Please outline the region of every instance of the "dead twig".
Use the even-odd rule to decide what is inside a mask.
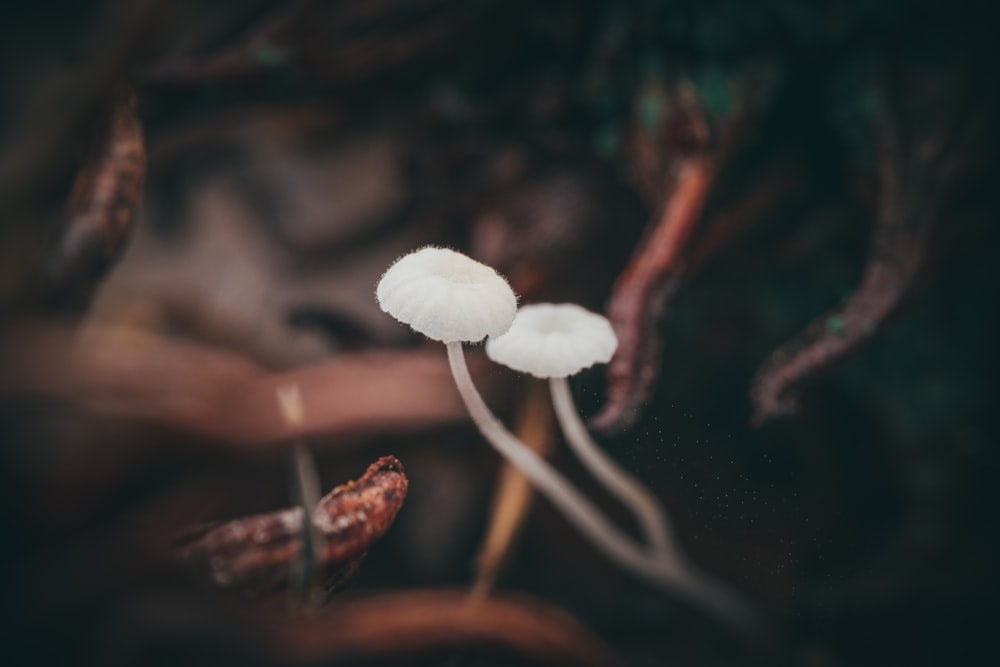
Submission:
[[[685,259],[720,170],[748,132],[772,86],[757,84],[774,76],[769,68],[750,67],[735,71],[727,85],[733,101],[723,110],[711,110],[693,82],[683,76],[670,87],[655,79],[639,97],[637,124],[630,150],[635,182],[657,217],[631,261],[616,282],[607,311],[619,340],[619,347],[607,370],[609,400],[591,422],[595,428],[608,432],[620,431],[633,423],[651,391],[659,369],[659,337],[656,331],[667,300],[684,271]]]
[[[799,335],[775,350],[757,372],[750,395],[754,410],[752,421],[757,426],[771,419],[795,414],[797,407],[796,389],[805,381],[829,369],[872,339],[902,306],[924,262],[935,221],[945,200],[956,184],[958,175],[978,153],[968,141],[982,141],[981,126],[983,107],[969,114],[967,79],[947,68],[944,72],[896,72],[897,78],[881,81],[883,106],[875,125],[878,141],[880,191],[872,247],[860,284],[844,305],[818,318]]]
[[[679,268],[681,254],[691,236],[704,208],[716,170],[714,161],[706,159],[693,159],[679,170],[671,199],[642,248],[618,280],[607,312],[619,339],[619,348],[608,367],[608,403],[591,421],[595,428],[608,431],[633,422],[639,406],[646,398],[659,369],[659,350],[657,328],[666,299],[674,283],[673,279]]]

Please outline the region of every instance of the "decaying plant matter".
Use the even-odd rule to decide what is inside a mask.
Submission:
[[[272,589],[287,580],[291,568],[302,548],[301,538],[303,515],[301,508],[291,508],[277,512],[234,520],[213,528],[177,549],[177,560],[208,577],[218,586],[260,592]],[[367,551],[391,526],[406,497],[408,481],[398,460],[392,456],[379,459],[357,480],[336,488],[321,499],[315,510],[314,521],[322,537],[319,565],[328,572],[328,589],[336,588],[344,582],[344,570],[351,571]]]
[[[944,13],[926,3],[852,2],[815,10],[794,1],[553,3],[439,0],[212,3],[110,0],[62,14],[28,4],[0,26],[0,167],[0,478],[0,578],[14,642],[0,649],[0,662],[148,665],[168,655],[187,665],[353,664],[371,662],[528,660],[540,664],[686,663],[741,664],[920,662],[922,628],[972,627],[984,617],[994,556],[981,529],[991,440],[981,421],[988,353],[973,352],[968,392],[938,366],[914,383],[914,396],[853,394],[829,371],[876,339],[928,291],[951,304],[996,301],[977,279],[990,274],[996,161],[991,24],[961,2]],[[514,471],[478,454],[445,357],[380,317],[370,293],[390,259],[426,243],[460,250],[508,275],[521,303],[568,300],[608,314],[620,343],[605,375],[588,372],[559,385],[563,402],[577,401],[611,458],[671,509],[670,540],[785,633],[777,657],[733,640],[724,625],[603,562]],[[556,423],[536,387],[515,382],[471,347],[468,372],[502,420],[517,411],[516,436],[562,471],[625,536],[644,531],[555,444]],[[318,457],[320,479],[335,484],[385,452],[358,480],[337,487],[314,507],[328,592],[352,580],[358,588],[308,611],[286,603],[305,523],[298,508],[285,509],[284,456],[304,437]],[[965,340],[998,328],[986,317],[953,325],[960,333],[926,342],[935,355],[962,355]],[[302,421],[283,418],[275,393],[290,385],[302,392]],[[748,386],[754,426],[797,415],[789,430],[745,428]],[[883,653],[858,649],[868,628],[886,632]],[[925,428],[919,418],[937,409],[962,427]],[[938,280],[941,260],[968,273],[963,283]],[[899,552],[910,569],[870,558]],[[860,571],[878,584],[840,585]],[[842,303],[780,343],[839,297]],[[885,406],[912,402],[903,418]],[[489,496],[495,512],[483,538]]]

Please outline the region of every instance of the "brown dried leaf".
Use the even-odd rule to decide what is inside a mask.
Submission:
[[[279,511],[230,521],[213,529],[176,551],[177,560],[209,576],[217,586],[262,592],[286,581],[302,546],[302,509],[295,507]],[[406,497],[408,482],[401,464],[395,457],[386,456],[373,463],[358,480],[339,486],[322,498],[316,508],[314,519],[320,538],[320,561],[326,569],[335,573],[350,565],[365,554],[372,545],[389,530]]]

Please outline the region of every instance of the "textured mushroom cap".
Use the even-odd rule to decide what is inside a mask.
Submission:
[[[506,334],[490,338],[486,344],[486,355],[494,361],[518,371],[542,378],[558,378],[573,375],[597,363],[607,363],[615,352],[618,342],[609,321],[604,317],[574,304],[542,304],[523,305]]]
[[[383,275],[376,289],[376,297],[381,309],[429,338],[443,342],[477,342],[488,336],[500,335],[509,328],[517,309],[516,296],[504,278],[490,267],[451,249],[428,246],[401,257]]]

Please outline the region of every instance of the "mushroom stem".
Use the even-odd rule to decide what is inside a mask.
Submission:
[[[465,360],[461,342],[447,343],[449,362],[460,394],[473,420],[483,435],[499,453],[515,466],[599,549],[631,570],[641,571],[645,569],[646,558],[625,534],[610,524],[591,501],[584,496],[544,460],[509,432],[487,406],[472,382]]]
[[[633,512],[647,541],[652,548],[654,554],[677,562],[679,551],[674,541],[669,519],[656,497],[637,480],[620,467],[594,442],[580,417],[572,398],[567,379],[563,377],[552,377],[549,382],[551,395],[557,418],[567,442],[595,478]]]
[[[753,616],[748,607],[720,584],[688,563],[678,553],[669,559],[657,554],[653,557],[643,551],[631,538],[611,524],[591,501],[584,496],[544,460],[509,432],[487,406],[473,383],[467,367],[461,342],[450,342],[446,344],[450,366],[459,392],[473,421],[490,444],[513,465],[517,467],[556,508],[598,549],[623,568],[660,588],[677,594],[724,619],[743,633],[754,627]]]

